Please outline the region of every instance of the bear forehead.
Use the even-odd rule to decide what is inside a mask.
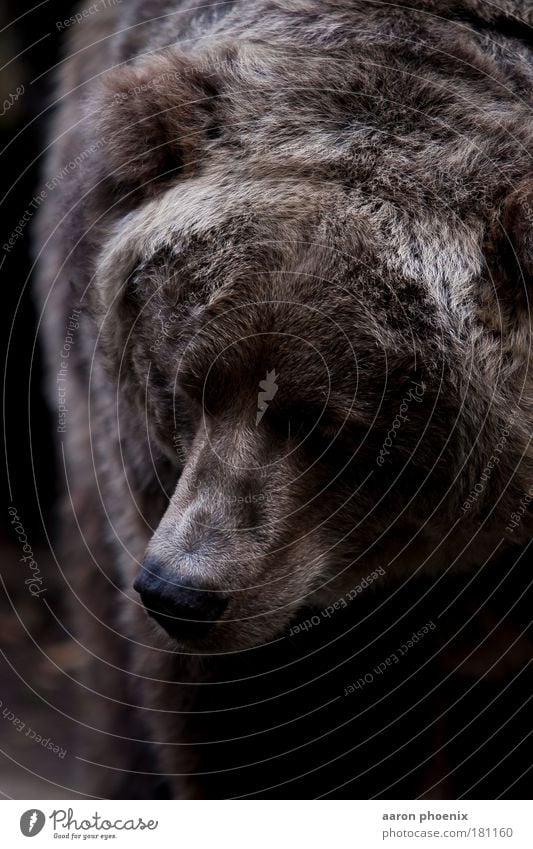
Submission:
[[[401,301],[405,290],[411,299],[414,287],[420,300],[447,314],[444,324],[456,308],[463,311],[472,287],[483,266],[482,223],[475,220],[456,226],[429,212],[415,223],[406,220],[401,210],[385,200],[369,200],[355,188],[349,192],[341,185],[300,180],[258,179],[235,183],[218,173],[194,177],[169,190],[119,221],[100,256],[101,278],[116,290],[135,267],[150,265],[163,251],[174,255],[186,277],[188,262],[198,278],[209,273],[211,286],[203,284],[202,296],[210,296],[234,274],[263,273],[263,288],[270,272],[293,270],[313,281],[316,293],[337,287],[335,298],[342,297],[343,286],[349,285],[351,296],[363,286],[365,298],[382,300],[382,295]],[[286,277],[282,288],[298,297],[299,285],[290,285]],[[309,287],[304,291],[307,298],[312,293]]]

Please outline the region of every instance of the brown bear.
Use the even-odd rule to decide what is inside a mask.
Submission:
[[[186,0],[132,0],[127,5],[107,4],[68,28],[67,56],[60,67],[38,234],[39,292],[51,403],[57,411],[58,457],[64,480],[61,564],[84,657],[79,721],[89,739],[80,755],[98,795],[169,793],[179,798],[417,795],[421,785],[430,714],[415,706],[418,669],[438,630],[435,617],[409,602],[410,594],[431,589],[450,570],[462,581],[532,533],[528,496],[532,487],[529,295],[533,271],[533,49],[531,4],[521,0],[489,4],[475,0],[407,0],[398,6],[367,0],[236,0],[205,6]],[[409,725],[398,731],[407,686]],[[378,645],[371,665],[363,649]]]

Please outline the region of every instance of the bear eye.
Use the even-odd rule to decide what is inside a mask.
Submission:
[[[315,426],[320,413],[317,415],[302,405],[295,405],[282,409],[269,409],[268,424],[276,433],[284,439],[301,441]]]
[[[318,424],[309,434],[309,442],[311,446],[318,448],[321,452],[332,450],[344,445],[348,436],[348,428],[336,423],[329,423],[325,422],[324,424]]]
[[[342,427],[335,422],[329,419],[327,409],[300,404],[291,406],[282,411],[277,412],[272,416],[271,423],[282,437],[291,441],[301,443],[312,440],[323,443],[334,441]]]
[[[346,417],[330,411],[326,408],[313,416],[307,417],[300,421],[300,429],[295,438],[302,446],[314,454],[337,453],[348,455],[356,452],[367,433],[367,428],[363,424]]]
[[[126,299],[134,299],[137,295],[141,283],[142,277],[143,263],[139,261],[134,266],[129,273],[125,281],[124,292]]]

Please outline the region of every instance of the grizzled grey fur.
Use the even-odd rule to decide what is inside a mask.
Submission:
[[[312,608],[325,608],[379,567],[389,579],[481,568],[496,548],[530,537],[530,513],[514,528],[509,519],[533,483],[530,296],[533,276],[533,12],[530,2],[365,2],[361,0],[243,0],[201,7],[191,0],[132,0],[94,14],[70,32],[59,84],[44,179],[64,174],[44,204],[38,235],[39,289],[51,405],[56,404],[58,361],[71,309],[82,310],[68,365],[65,429],[57,434],[66,481],[61,564],[81,606],[77,618],[86,660],[90,726],[107,730],[123,747],[114,760],[109,737],[90,760],[107,765],[95,779],[101,793],[112,794],[137,738],[135,712],[148,721],[158,760],[150,770],[169,776],[177,797],[260,793],[268,785],[251,782],[205,742],[227,739],[231,724],[209,683],[253,673],[254,660]],[[148,617],[131,585],[147,554],[227,592],[231,600],[220,624],[202,641],[175,643]],[[257,424],[259,383],[273,370],[277,387]],[[261,725],[247,715],[249,762]],[[269,698],[268,677],[261,681],[262,699]]]

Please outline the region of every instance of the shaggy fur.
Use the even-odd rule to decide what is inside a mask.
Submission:
[[[136,0],[93,16],[73,35],[64,65],[46,170],[48,180],[80,157],[48,199],[40,223],[39,286],[53,405],[57,402],[56,373],[69,310],[79,303],[83,316],[69,362],[67,398],[70,415],[62,438],[68,487],[75,592],[91,612],[81,629],[85,649],[107,664],[107,681],[89,671],[87,684],[115,706],[92,723],[132,741],[132,710],[122,708],[141,697],[163,774],[170,775],[175,796],[275,794],[269,784],[297,781],[280,792],[316,796],[338,787],[340,773],[319,767],[326,755],[307,744],[343,727],[352,710],[311,723],[314,671],[306,657],[334,638],[324,629],[296,654],[294,680],[283,671],[289,625],[345,596],[360,579],[382,566],[390,582],[399,577],[481,567],[496,549],[530,537],[530,513],[510,531],[510,517],[533,482],[529,440],[532,422],[529,297],[533,268],[532,10],[528,2],[361,2],[341,0],[242,0],[197,10],[194,2]],[[231,598],[222,620],[204,640],[176,645],[146,615],[131,585],[147,553]],[[336,634],[338,649],[318,660],[316,677],[328,676],[359,613],[354,603]],[[259,384],[274,369],[278,389],[256,426]],[[286,692],[292,693],[269,713],[244,707]],[[336,690],[327,682],[315,695],[322,707]],[[358,740],[338,733],[339,758]],[[116,767],[122,760],[101,753],[90,759]],[[243,746],[212,742],[237,737],[246,739]],[[345,776],[353,777],[357,758],[343,765]],[[123,676],[138,684],[126,699]],[[291,721],[299,728],[285,736],[278,729]],[[270,773],[249,765],[268,760]]]

